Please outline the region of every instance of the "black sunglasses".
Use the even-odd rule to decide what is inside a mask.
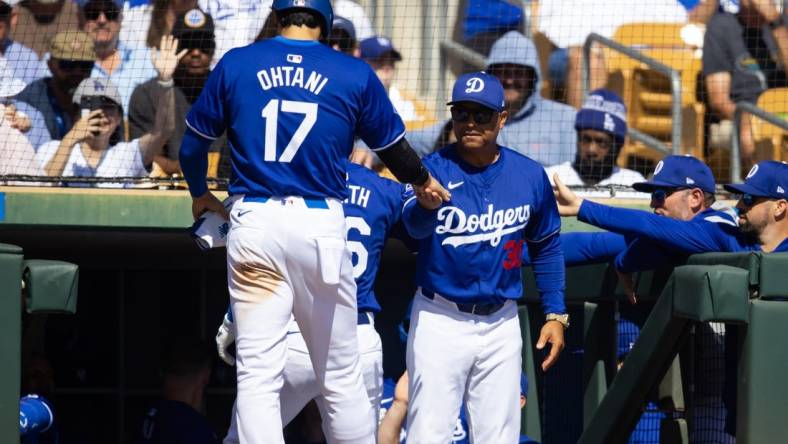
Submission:
[[[452,120],[459,123],[467,123],[472,119],[477,124],[483,125],[491,122],[495,112],[491,109],[483,108],[472,110],[459,107],[452,107],[451,110]]]
[[[688,189],[686,188],[678,187],[680,188],[659,188],[652,191],[651,195],[651,199],[660,204],[664,203],[666,199],[676,192]]]
[[[763,199],[768,199],[767,197],[751,195],[746,193],[739,195],[739,199],[745,207],[749,208],[753,206],[758,203],[758,200]]]
[[[93,21],[98,20],[102,12],[108,21],[115,21],[119,18],[120,12],[116,5],[110,2],[105,3],[95,3],[87,5],[84,10],[85,19]]]
[[[91,71],[94,66],[94,61],[68,60],[58,60],[58,65],[61,70],[68,71],[76,71],[74,70],[83,71]]]

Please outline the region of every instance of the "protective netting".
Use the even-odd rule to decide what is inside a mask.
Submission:
[[[650,174],[657,161],[669,153],[691,154],[708,162],[720,182],[747,171],[752,162],[769,158],[782,159],[786,155],[785,130],[751,114],[754,110],[737,104],[748,102],[784,123],[788,105],[786,66],[788,39],[781,0],[660,0],[646,4],[627,0],[454,0],[428,1],[406,0],[335,0],[333,5],[336,18],[328,43],[338,50],[366,59],[379,76],[409,131],[409,140],[422,156],[454,140],[446,104],[455,77],[466,71],[486,69],[503,81],[509,118],[498,142],[532,157],[573,186],[609,196]],[[184,118],[210,71],[227,50],[276,35],[276,20],[270,12],[271,1],[0,0],[0,69],[2,73],[0,141],[0,178],[15,183],[69,183],[33,177],[136,177],[141,187],[164,177],[159,186],[180,187],[178,153],[185,128]],[[209,158],[208,177],[228,179],[232,173],[227,138],[216,140]],[[360,145],[352,158],[371,165],[377,160]],[[134,181],[107,180],[90,186],[136,186]],[[615,94],[593,93],[601,87]]]

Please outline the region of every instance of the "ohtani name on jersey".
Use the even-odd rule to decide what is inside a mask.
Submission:
[[[303,67],[284,66],[275,66],[260,71],[256,74],[263,90],[267,90],[278,87],[299,87],[308,90],[317,95],[322,91],[329,79],[316,71],[310,71],[307,77]]]
[[[462,209],[452,206],[440,208],[437,213],[438,225],[434,231],[438,234],[463,234],[456,236],[446,236],[441,245],[451,245],[455,247],[466,244],[489,241],[491,246],[496,247],[500,242],[502,237],[508,234],[513,233],[525,227],[530,219],[530,205],[519,206],[512,208],[495,210],[491,203],[485,213],[466,215]]]

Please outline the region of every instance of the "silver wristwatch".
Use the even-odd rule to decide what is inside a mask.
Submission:
[[[557,321],[562,324],[565,330],[570,326],[569,319],[569,315],[567,314],[548,313],[546,316],[546,321]]]

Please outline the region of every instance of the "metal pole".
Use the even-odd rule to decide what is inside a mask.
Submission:
[[[741,182],[741,171],[740,169],[741,155],[740,149],[741,125],[742,112],[746,112],[755,116],[771,124],[779,127],[788,132],[788,121],[776,115],[766,111],[749,102],[738,102],[736,105],[733,120],[733,136],[731,154],[731,182]]]
[[[393,9],[391,4],[391,0],[383,0],[384,30],[384,35],[390,38],[393,33]]]
[[[671,69],[670,80],[671,78],[672,100],[672,151],[675,156],[681,153],[681,131],[682,127],[681,114],[681,110],[682,88],[680,74],[676,71]]]
[[[732,137],[730,167],[730,179],[732,183],[741,183],[741,165],[740,142],[740,122],[743,109],[741,106],[744,103],[737,103],[735,109],[732,125],[733,136]]]
[[[651,58],[632,48],[592,32],[587,38],[583,47],[583,67],[581,71],[583,98],[590,88],[590,55],[591,45],[595,42],[624,54],[646,65],[653,70],[662,74],[669,78],[671,82],[672,104],[672,124],[671,139],[672,147],[667,153],[680,154],[681,132],[682,123],[681,116],[681,104],[682,90],[679,72],[660,62]],[[648,136],[643,133],[636,134],[630,129],[630,135],[634,135],[652,147],[661,151],[665,145],[650,136],[649,142],[645,142],[646,138],[640,136]],[[657,142],[657,145],[652,142]]]
[[[432,14],[434,13],[432,0],[422,0],[422,9],[421,52],[421,74],[419,80],[419,87],[422,94],[426,94],[429,90],[431,82],[433,69],[432,56],[432,37],[434,34]]]

